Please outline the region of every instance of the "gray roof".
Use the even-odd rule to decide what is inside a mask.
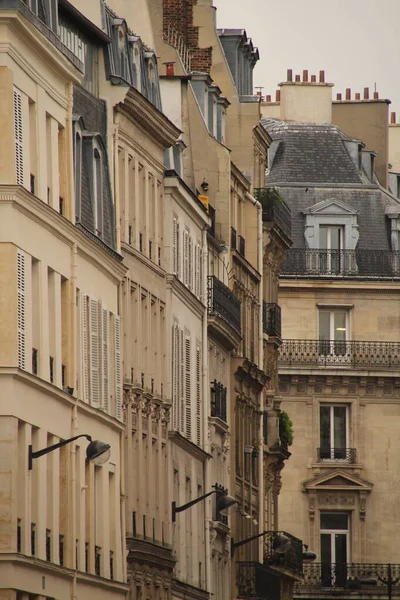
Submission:
[[[280,182],[345,183],[360,184],[362,180],[353,161],[348,152],[344,142],[350,139],[335,126],[326,124],[317,124],[286,122],[265,118],[260,121],[273,140],[279,141],[268,177],[268,183],[275,184]]]

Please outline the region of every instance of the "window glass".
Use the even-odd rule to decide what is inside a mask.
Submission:
[[[348,530],[348,513],[321,512],[320,517],[320,526],[321,530]]]

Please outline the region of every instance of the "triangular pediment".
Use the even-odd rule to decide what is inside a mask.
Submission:
[[[326,215],[357,215],[358,211],[339,200],[335,199],[329,199],[317,203],[307,208],[303,212],[303,214]]]
[[[368,492],[372,490],[373,484],[341,469],[336,469],[334,470],[317,476],[303,483],[303,490],[307,492],[323,490],[351,491]]]

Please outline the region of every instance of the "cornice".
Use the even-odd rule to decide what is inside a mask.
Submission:
[[[240,333],[224,318],[217,313],[209,313],[207,318],[209,335],[211,339],[216,339],[226,350],[231,351],[236,349],[240,343],[242,338]]]
[[[172,589],[174,597],[178,598],[194,600],[210,600],[210,595],[208,591],[202,590],[191,585],[187,583],[177,580],[173,580]]]
[[[231,162],[231,176],[235,177],[248,192],[250,192],[251,183],[244,174],[235,164],[235,163]]]
[[[175,431],[168,431],[168,438],[174,443],[183,449],[184,451],[203,462],[213,457],[198,446],[184,437],[179,432]]]
[[[0,210],[2,205],[11,204],[15,209],[40,225],[72,249],[76,244],[78,253],[90,262],[97,268],[116,283],[120,283],[125,275],[127,269],[123,263],[112,256],[98,244],[92,241],[71,222],[45,203],[21,186],[2,186],[0,188]],[[12,243],[14,240],[3,240]]]
[[[171,289],[181,301],[201,319],[203,317],[205,306],[184,284],[180,281],[176,275],[167,274],[166,278],[167,284],[167,288]]]
[[[252,386],[258,391],[261,391],[271,378],[254,363],[245,358],[239,358],[237,359],[233,359],[232,364],[234,371],[234,375],[237,380],[241,381],[245,381]]]
[[[126,540],[128,553],[127,559],[128,565],[135,562],[144,565],[157,569],[158,571],[165,570],[169,573],[171,573],[175,565],[176,561],[172,554],[172,549],[149,541],[132,537],[128,535]]]
[[[116,109],[129,115],[155,140],[164,148],[174,145],[178,138],[181,132],[175,125],[146,98],[135,89],[131,87],[129,87],[123,103],[119,103],[116,107]]]
[[[259,283],[261,280],[261,275],[257,269],[244,257],[235,249],[231,249],[231,253],[233,258],[239,263],[240,267],[244,270]]]
[[[171,196],[184,211],[197,221],[197,223],[202,229],[204,226],[211,227],[211,221],[210,217],[204,209],[200,202],[195,195],[190,189],[186,189],[185,183],[181,180],[178,175],[172,175],[167,172],[166,171],[164,181],[164,195],[170,188],[171,192]],[[174,194],[174,189],[177,193]]]
[[[125,262],[126,268],[130,270],[134,268],[134,264],[131,263],[132,259],[136,259],[163,279],[166,277],[166,273],[162,268],[152,261],[146,256],[135,248],[125,242],[121,242],[121,249],[123,253],[123,257]]]

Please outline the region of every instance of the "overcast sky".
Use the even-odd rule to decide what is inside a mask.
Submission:
[[[397,112],[397,119],[400,120],[400,0],[213,0],[217,10],[217,27],[243,28],[259,49],[260,59],[254,71],[254,86],[264,86],[263,93],[274,95],[277,83],[286,80],[286,70],[292,67],[294,75],[308,69],[309,75],[325,70],[327,82],[334,83],[333,93],[335,99],[337,91],[344,95],[346,87],[352,88],[352,98],[355,92],[363,93],[364,86],[373,91],[375,84],[381,98],[388,98],[393,101],[388,110]]]

